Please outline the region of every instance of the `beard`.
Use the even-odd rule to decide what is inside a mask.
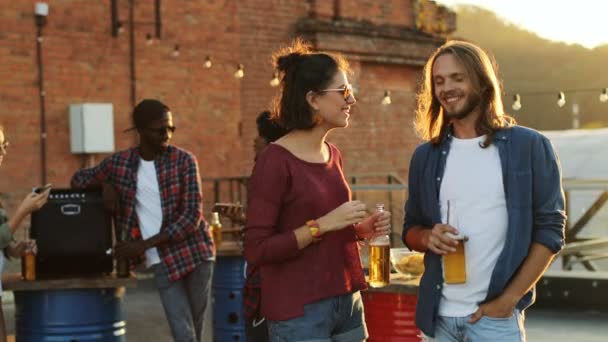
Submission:
[[[461,120],[467,117],[480,105],[481,101],[481,96],[478,94],[471,94],[466,100],[465,104],[461,110],[452,111],[448,111],[444,106],[443,108],[444,116],[449,119]]]

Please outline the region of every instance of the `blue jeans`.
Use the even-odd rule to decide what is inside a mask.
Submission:
[[[451,317],[439,316],[438,319],[435,332],[435,338],[426,337],[422,341],[445,342],[484,342],[488,341],[497,342],[525,342],[524,315],[519,310],[515,309],[512,315],[508,318],[495,318],[484,316],[474,324],[467,323],[471,315],[464,317]]]
[[[360,292],[356,292],[324,299],[304,306],[304,315],[296,318],[284,321],[277,321],[267,320],[270,342],[359,342],[365,340],[368,336],[367,329],[365,324],[363,306]]]
[[[170,328],[172,336],[175,342],[200,342],[202,338],[202,332],[203,320],[211,286],[214,262],[212,261],[205,261],[196,267],[192,272],[175,282],[170,281],[163,265],[159,264],[154,266],[154,270],[155,280]]]

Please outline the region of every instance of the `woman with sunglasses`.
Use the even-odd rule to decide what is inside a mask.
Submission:
[[[296,40],[291,46],[276,53],[273,61],[281,76],[281,88],[273,114],[288,133],[264,149],[257,159],[250,182],[244,249],[247,262],[260,268],[261,277],[262,301],[261,309],[268,322],[270,341],[364,341],[368,335],[364,320],[360,291],[366,287],[365,278],[360,260],[357,240],[375,235],[388,233],[390,216],[388,212],[368,216],[365,204],[351,200],[351,193],[343,173],[341,152],[326,140],[327,134],[334,129],[347,127],[351,108],[356,102],[347,78],[348,65],[343,56],[312,52],[309,46]]]
[[[39,193],[32,192],[28,194],[18,207],[14,215],[9,219],[6,211],[0,203],[0,249],[2,249],[2,253],[0,253],[0,274],[2,271],[6,256],[15,257],[20,257],[24,252],[27,247],[35,249],[35,245],[30,241],[24,241],[16,242],[13,236],[20,227],[24,219],[31,213],[39,209],[46,203],[50,190],[50,186],[45,186],[45,190]],[[0,167],[6,154],[9,144],[6,138],[4,128],[0,124]],[[0,342],[6,342],[6,330],[2,306],[0,297]],[[0,283],[0,296],[2,291],[1,282]]]

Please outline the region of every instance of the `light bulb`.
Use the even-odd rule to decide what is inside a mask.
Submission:
[[[392,102],[390,95],[391,94],[390,90],[385,90],[383,100],[382,98],[381,104],[384,105],[390,105]]]
[[[602,102],[608,102],[608,88],[604,88],[602,92],[599,97],[599,100]]]
[[[278,73],[276,71],[273,75],[273,77],[269,83],[271,87],[275,87],[279,85],[280,83],[280,81],[278,77]]]
[[[244,68],[243,64],[238,64],[237,69],[234,74],[234,77],[238,79],[240,79],[244,77]]]
[[[210,56],[206,56],[205,60],[203,64],[204,67],[207,68],[211,68],[212,64],[212,62]]]
[[[174,49],[172,53],[172,56],[175,57],[179,57],[180,55],[180,48],[178,44],[177,43],[174,47]]]
[[[566,103],[565,94],[563,92],[559,92],[558,95],[558,99],[557,104],[559,107],[563,107]]]
[[[516,111],[519,111],[522,107],[520,96],[519,94],[515,94],[514,97],[514,101],[512,105],[512,109]]]
[[[148,45],[152,45],[154,41],[154,40],[151,34],[149,33],[147,34],[146,35],[146,44]]]

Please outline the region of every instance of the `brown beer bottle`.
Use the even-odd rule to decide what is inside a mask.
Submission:
[[[211,232],[216,248],[221,244],[222,240],[222,225],[219,218],[219,213],[217,212],[212,212],[210,227]]]
[[[129,277],[130,273],[130,266],[129,259],[127,258],[117,258],[116,261],[116,273],[117,277],[121,278],[125,278]],[[120,240],[123,242],[127,240],[127,230],[123,228],[120,233]]]
[[[375,288],[389,285],[390,281],[390,272],[391,268],[390,259],[390,237],[387,235],[382,235],[370,239],[369,245],[370,250],[369,257],[369,285]],[[376,204],[376,212],[384,212],[384,204]]]
[[[31,281],[36,279],[36,263],[35,254],[33,249],[33,245],[29,244],[28,245],[25,250],[22,261],[23,265],[23,273],[22,275],[25,280]]]

